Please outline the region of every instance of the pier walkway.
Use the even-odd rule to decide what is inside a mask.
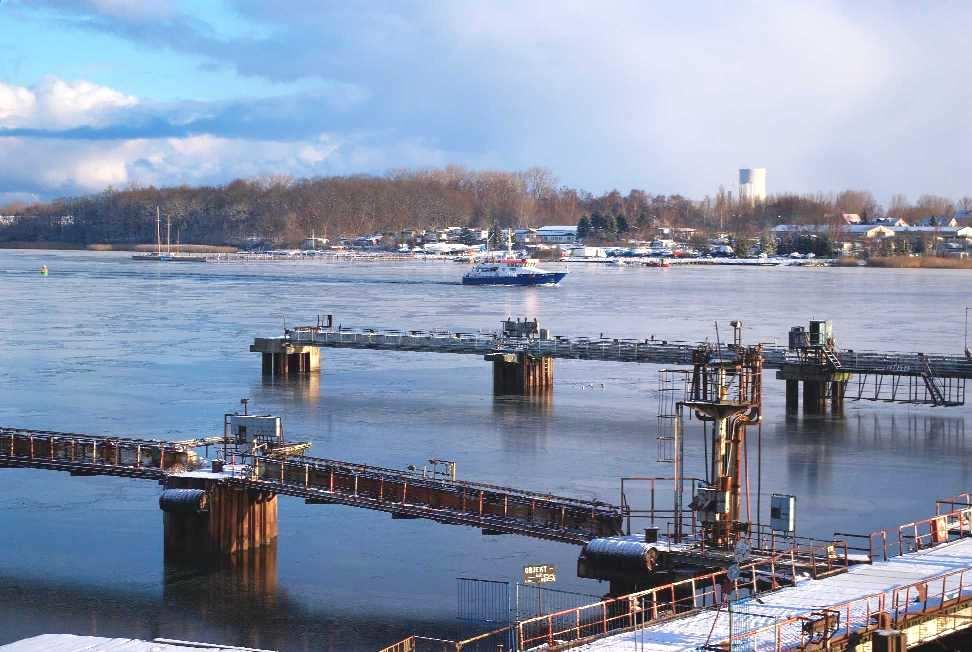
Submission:
[[[598,337],[510,337],[501,333],[479,332],[454,332],[442,330],[409,330],[304,326],[288,329],[283,336],[275,338],[258,338],[257,342],[276,340],[285,345],[327,348],[448,353],[481,356],[496,352],[517,354],[521,353],[536,357],[675,365],[692,365],[694,353],[702,346],[712,346],[712,359],[735,360],[733,346],[724,343],[718,348],[708,342],[691,342],[654,338],[641,339]],[[937,377],[972,379],[972,361],[961,355],[934,354],[882,351],[841,350],[835,353],[842,370],[854,373],[910,373],[921,375],[931,368]],[[798,356],[785,346],[763,345],[764,368],[782,369],[787,364],[799,363]]]
[[[872,649],[857,647],[871,640],[878,630],[894,630],[905,633],[909,647],[970,627],[972,612],[972,508],[965,508],[871,535],[867,563],[850,564],[840,571],[814,579],[798,571],[796,581],[777,589],[759,591],[758,576],[771,579],[765,564],[742,566],[742,577],[735,583],[736,593],[745,596],[726,604],[715,582],[695,581],[665,600],[668,586],[647,591],[518,623],[521,649],[566,649],[604,652],[636,650],[640,652],[673,652],[703,650],[751,650],[755,651]],[[780,577],[785,564],[778,561],[772,577]],[[722,588],[733,587],[722,575]]]
[[[306,456],[269,455],[246,456],[245,464],[229,464],[221,473],[210,472],[195,450],[221,444],[225,438],[218,436],[176,442],[9,428],[0,428],[0,467],[45,469],[69,472],[73,475],[102,475],[156,480],[164,485],[173,478],[203,480],[227,487],[303,498],[307,504],[338,504],[386,512],[397,518],[423,518],[447,524],[478,527],[486,534],[511,534],[581,545],[596,537],[621,534],[620,509],[603,503],[479,483],[426,476],[420,471],[407,471]]]

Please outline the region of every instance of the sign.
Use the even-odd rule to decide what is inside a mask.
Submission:
[[[556,581],[556,567],[551,564],[539,564],[541,565],[524,566],[523,571],[523,584],[536,584],[547,583]]]
[[[790,495],[771,494],[771,511],[770,515],[771,519],[771,530],[789,535],[793,534],[795,530],[795,497]]]

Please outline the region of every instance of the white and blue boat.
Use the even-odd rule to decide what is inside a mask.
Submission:
[[[512,230],[508,229],[505,232],[507,243],[506,251],[497,251],[487,256],[463,276],[462,281],[463,285],[516,285],[529,286],[557,284],[567,275],[567,271],[547,271],[537,267],[537,260],[514,254],[512,246]]]
[[[477,264],[463,276],[462,283],[466,285],[550,285],[557,284],[567,275],[567,271],[547,271],[537,267],[537,259],[508,257],[487,259]]]

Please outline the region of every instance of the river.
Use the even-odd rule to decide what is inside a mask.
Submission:
[[[237,265],[137,263],[122,253],[0,251],[0,426],[178,439],[221,432],[222,417],[248,396],[251,410],[281,415],[289,438],[313,441],[312,455],[399,468],[437,458],[456,460],[460,478],[618,503],[619,476],[669,476],[670,466],[656,461],[656,386],[658,366],[557,360],[551,400],[493,399],[489,364],[473,356],[324,350],[320,377],[278,383],[261,379],[259,355],[247,352],[254,336],[267,336],[330,313],[342,325],[414,328],[495,329],[507,315],[536,317],[555,334],[714,341],[716,320],[724,338],[732,318],[744,321],[744,340],[785,343],[788,328],[815,319],[831,319],[841,347],[960,353],[971,272],[956,270],[891,270],[860,268],[610,268],[576,265],[559,288],[463,287],[460,264],[421,262],[330,264],[310,262]],[[608,586],[575,578],[576,547],[415,520],[395,520],[381,513],[281,499],[279,544],[241,570],[165,566],[157,486],[150,482],[113,478],[78,478],[42,470],[3,470],[0,474],[0,644],[44,632],[192,639],[282,650],[372,650],[411,634],[456,635],[457,577],[515,580],[527,564],[555,563],[558,589],[600,595]],[[844,416],[784,417],[783,385],[766,373],[762,487],[764,512],[771,492],[795,494],[799,534],[827,536],[836,531],[865,532],[931,514],[936,498],[970,489],[969,407],[941,408],[848,401]],[[689,472],[701,472],[700,437],[688,433]]]

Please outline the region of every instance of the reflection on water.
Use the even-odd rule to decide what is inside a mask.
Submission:
[[[321,380],[324,375],[323,373],[311,373],[300,375],[276,377],[263,374],[261,387],[265,391],[277,390],[280,395],[284,395],[291,401],[304,401],[310,405],[316,404],[322,398],[321,389]]]
[[[268,609],[276,606],[278,576],[277,563],[277,542],[259,548],[239,553],[228,558],[223,557],[201,558],[197,561],[185,560],[174,561],[167,558],[164,564],[163,587],[163,596],[166,601],[180,600],[186,595],[185,587],[191,587],[194,600],[199,602],[202,611],[208,611],[217,603],[225,603],[226,594],[240,593],[259,609]],[[233,585],[234,591],[227,591],[227,581]]]
[[[746,319],[746,341],[777,341],[810,314],[834,318],[839,341],[855,349],[954,351],[962,316],[941,313],[964,290],[962,276],[947,270],[736,269],[606,270],[578,268],[557,288],[468,288],[457,284],[462,270],[452,265],[254,265],[151,269],[114,254],[0,252],[0,424],[77,432],[110,433],[181,439],[219,431],[222,415],[248,396],[253,412],[280,414],[289,437],[314,443],[309,454],[396,468],[434,458],[457,461],[460,478],[617,503],[620,476],[671,476],[671,466],[656,462],[656,366],[558,360],[553,393],[534,397],[493,397],[491,367],[476,356],[328,350],[319,376],[263,380],[259,356],[248,352],[253,337],[279,335],[282,323],[312,322],[316,313],[331,313],[343,324],[379,327],[493,329],[508,315],[535,317],[555,334],[702,340],[712,336],[712,320]],[[412,633],[456,636],[456,577],[512,580],[530,563],[551,563],[563,569],[554,588],[600,595],[607,587],[573,577],[577,547],[416,520],[391,520],[386,514],[280,498],[279,547],[234,567],[191,567],[163,563],[159,487],[150,482],[113,478],[75,478],[50,472],[3,470],[0,481],[0,643],[43,632],[187,638],[289,650],[373,650]],[[928,515],[936,498],[972,488],[971,450],[964,436],[971,408],[948,409],[847,401],[844,415],[784,416],[783,385],[767,374],[765,388],[761,475],[750,483],[761,488],[764,513],[772,492],[796,494],[798,534],[815,535],[872,530]],[[695,421],[686,424],[686,475],[703,476],[702,432]],[[874,329],[872,317],[895,305],[895,328]],[[35,271],[43,263],[52,270],[43,280]]]

